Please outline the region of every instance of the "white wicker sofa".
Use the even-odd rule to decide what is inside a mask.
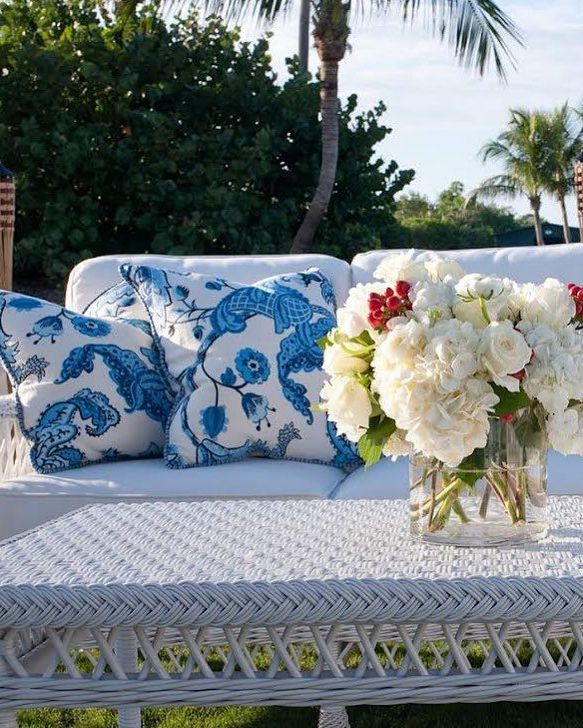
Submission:
[[[406,496],[408,463],[384,461],[368,471],[360,469],[348,476],[331,466],[297,462],[256,459],[209,468],[168,470],[160,459],[99,464],[54,475],[41,475],[33,473],[28,461],[26,444],[18,434],[10,396],[0,399],[0,538],[4,538],[72,510],[94,502],[138,502],[144,500],[182,500],[250,498],[394,498]],[[374,251],[356,256],[351,264],[332,257],[319,255],[234,257],[109,256],[87,260],[75,267],[69,276],[65,305],[80,313],[102,291],[119,280],[120,263],[142,261],[179,271],[198,271],[245,282],[253,282],[267,276],[317,266],[333,281],[339,306],[353,284],[370,281],[379,261],[387,251]],[[524,281],[539,281],[549,276],[583,282],[583,246],[574,244],[538,249],[534,247],[453,251],[447,254],[458,259],[468,272],[496,273]],[[552,493],[583,493],[583,462],[577,457],[563,457],[552,453],[549,459],[549,488]]]

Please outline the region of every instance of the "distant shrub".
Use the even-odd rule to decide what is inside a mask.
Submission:
[[[16,0],[0,4],[0,159],[17,174],[17,269],[21,274],[42,270],[48,277],[59,278],[75,263],[89,256],[118,252],[149,252],[184,254],[233,254],[286,252],[316,183],[320,153],[317,84],[299,76],[293,67],[290,79],[280,86],[272,69],[265,40],[247,45],[215,18],[202,26],[194,15],[168,27],[151,7],[141,10],[136,18],[117,22],[87,0]],[[393,196],[411,180],[413,172],[398,172],[395,162],[385,165],[375,157],[374,147],[391,132],[381,121],[384,107],[357,114],[355,96],[346,101],[341,114],[341,148],[337,187],[329,215],[317,237],[320,251],[351,257],[356,251],[388,243],[393,225]]]

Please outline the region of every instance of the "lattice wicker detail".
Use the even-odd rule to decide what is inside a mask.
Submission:
[[[550,622],[532,623],[412,625],[333,625],[314,627],[245,628],[119,629],[49,629],[44,632],[6,630],[0,643],[4,671],[13,676],[0,681],[0,706],[16,710],[27,705],[49,706],[86,705],[172,705],[194,703],[205,705],[248,704],[275,704],[303,706],[321,703],[330,706],[361,703],[478,701],[511,697],[522,700],[583,696],[583,624]],[[119,649],[124,640],[138,647],[137,669],[128,669],[128,652]],[[321,720],[343,720],[337,710]],[[79,655],[86,657],[82,668]]]
[[[5,393],[7,386],[7,381],[4,372],[0,372],[0,482],[31,472],[32,468],[29,455],[30,447],[26,440],[22,435],[16,417],[17,411],[14,397]]]

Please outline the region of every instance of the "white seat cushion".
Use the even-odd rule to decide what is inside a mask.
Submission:
[[[431,252],[455,259],[464,269],[466,273],[492,274],[509,277],[519,282],[541,282],[548,277],[554,277],[567,283],[571,281],[576,282],[583,280],[583,245],[564,244],[541,247],[530,246],[524,247],[435,251]],[[366,283],[374,280],[373,275],[381,260],[389,254],[399,252],[395,250],[378,250],[356,255],[351,264],[354,283]]]
[[[98,464],[79,469],[48,475],[33,473],[0,483],[0,539],[25,530],[70,511],[97,502],[135,502],[143,500],[172,500],[176,501],[214,499],[267,498],[279,499],[300,498],[326,498],[345,475],[339,470],[326,465],[285,461],[273,461],[256,458],[237,463],[189,470],[169,470],[160,459]]]
[[[408,458],[400,458],[394,462],[388,459],[383,460],[367,470],[361,467],[342,481],[330,496],[335,499],[408,499]],[[564,456],[552,451],[548,458],[548,492],[552,495],[583,495],[583,459],[579,456]]]
[[[327,255],[310,254],[306,255],[210,256],[122,255],[98,257],[86,260],[74,267],[69,276],[66,295],[66,306],[75,311],[83,312],[101,293],[122,280],[118,270],[121,265],[127,263],[157,267],[181,273],[194,272],[239,281],[243,283],[253,283],[261,279],[314,267],[319,269],[332,281],[338,305],[344,302],[352,284],[350,267],[347,262]]]

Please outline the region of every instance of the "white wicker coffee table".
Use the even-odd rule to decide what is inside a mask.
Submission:
[[[348,725],[343,705],[583,698],[583,499],[566,497],[552,500],[553,531],[544,544],[506,550],[473,550],[412,544],[409,540],[406,502],[354,501],[217,502],[94,506],[81,510],[0,545],[0,726],[15,726],[15,711],[26,706],[115,706],[120,708],[120,726],[139,727],[139,706],[220,705],[324,705],[320,725]]]

